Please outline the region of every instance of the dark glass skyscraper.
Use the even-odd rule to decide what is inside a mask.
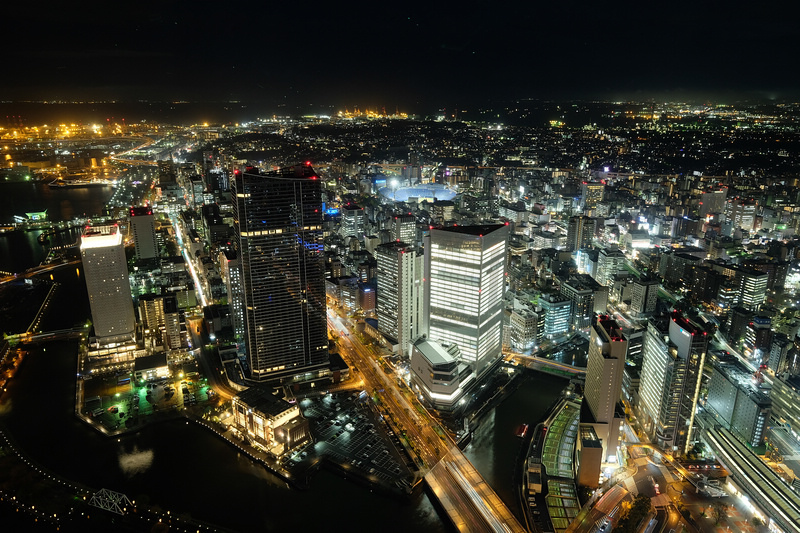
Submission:
[[[250,378],[263,381],[283,378],[323,368],[328,363],[328,352],[323,247],[321,181],[310,165],[300,165],[262,174],[256,169],[235,173],[232,183],[236,236],[239,254],[246,334],[246,345]]]

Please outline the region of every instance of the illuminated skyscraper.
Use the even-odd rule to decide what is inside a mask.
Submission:
[[[627,348],[627,341],[617,323],[608,316],[604,315],[594,319],[590,331],[590,340],[587,359],[586,381],[584,396],[588,406],[594,418],[593,422],[598,436],[602,439],[604,452],[603,456],[606,461],[615,456],[619,438],[620,419],[617,415],[617,405],[620,401]]]
[[[151,207],[131,207],[129,213],[129,217],[131,228],[134,238],[136,256],[136,260],[151,259],[159,257],[159,249],[156,236],[153,213]]]
[[[650,319],[644,341],[640,391],[641,420],[645,430],[653,441],[665,449],[671,449],[680,453],[686,453],[692,442],[693,425],[699,396],[708,343],[708,334],[701,326],[676,311],[669,316]]]
[[[377,303],[378,331],[397,342],[399,354],[409,356],[412,343],[427,331],[423,313],[424,301],[423,256],[417,252],[415,247],[401,242],[394,242],[381,245],[376,248],[377,270]]]
[[[99,226],[87,228],[82,237],[80,248],[96,340],[101,344],[117,343],[129,341],[134,338],[135,324],[134,309],[128,276],[127,264],[121,235],[117,226]]]
[[[584,210],[588,211],[597,207],[598,204],[602,202],[604,197],[605,185],[599,182],[584,182],[582,185],[582,202],[584,206]]]
[[[417,238],[416,217],[410,214],[400,214],[393,216],[390,221],[392,234],[395,241],[398,241],[409,244],[417,244]]]
[[[471,365],[478,378],[501,354],[501,341],[507,241],[509,232],[506,225],[482,225],[478,226],[462,226],[431,230],[426,248],[426,278],[429,282],[427,300],[429,308],[429,332],[432,339],[448,343],[456,343],[459,347],[462,361]]]
[[[235,173],[232,186],[236,241],[240,267],[248,369],[250,377],[257,380],[276,380],[322,369],[328,362],[328,352],[324,274],[321,183],[311,166],[297,166],[262,174],[256,169]]]

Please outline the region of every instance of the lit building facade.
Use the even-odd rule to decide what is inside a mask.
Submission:
[[[409,244],[417,244],[417,238],[416,217],[409,213],[410,214],[401,214],[393,216],[391,220],[391,228],[393,240]]]
[[[435,341],[422,338],[413,343],[410,357],[411,373],[413,383],[429,404],[438,410],[451,411],[455,409],[458,402],[475,377],[471,370],[470,365],[462,362],[457,345],[453,344],[446,347]]]
[[[625,257],[622,251],[618,249],[609,249],[603,248],[598,255],[596,281],[604,286],[608,286],[613,285],[615,276],[619,273],[625,270]]]
[[[95,334],[98,344],[122,343],[130,341],[134,338],[135,326],[135,316],[122,237],[117,226],[98,226],[87,228],[82,236],[80,248]]]
[[[617,406],[621,399],[622,385],[627,348],[627,342],[618,324],[610,316],[603,315],[595,319],[590,330],[590,338],[587,361],[586,379],[584,398],[594,418],[593,423],[596,433],[602,441],[604,459],[611,460],[616,456],[616,449],[619,440],[621,419],[616,415],[618,411]]]
[[[605,185],[599,182],[584,182],[582,185],[582,202],[585,210],[587,211],[595,208],[603,201],[604,197]]]
[[[139,260],[159,258],[159,248],[156,236],[154,217],[151,207],[131,207],[129,213],[129,218],[130,226],[134,239],[136,259]]]
[[[246,334],[246,324],[244,314],[244,298],[242,290],[241,273],[240,264],[237,253],[233,250],[226,249],[220,252],[219,262],[220,266],[220,272],[227,289],[227,294],[228,304],[230,308],[232,327],[237,342],[243,342]]]
[[[783,424],[796,440],[800,441],[800,376],[786,374],[782,374],[775,377],[771,394],[772,406],[772,413],[774,417],[779,423]]]
[[[735,364],[718,363],[714,365],[714,370],[708,385],[708,395],[706,404],[710,411],[725,428],[740,436],[748,444],[755,447],[760,446],[764,441],[766,425],[771,411],[771,401],[768,394],[758,388],[754,383],[751,373]]]
[[[354,237],[361,241],[363,241],[366,234],[368,233],[367,228],[367,216],[363,208],[354,204],[349,204],[341,208],[341,237]]]
[[[416,247],[407,245],[401,241],[381,245],[376,248],[377,270],[377,308],[378,328],[381,333],[397,343],[399,354],[409,357],[412,343],[427,331],[427,322],[424,316],[424,293],[425,285],[423,281],[424,268],[423,255],[418,253]]]
[[[555,294],[543,294],[539,300],[539,304],[542,308],[544,313],[544,327],[543,334],[548,340],[566,334],[570,331],[572,319],[572,301]]]
[[[459,346],[462,360],[471,365],[476,376],[480,377],[501,354],[501,345],[506,258],[507,253],[508,227],[504,225],[484,225],[480,226],[462,226],[431,230],[426,248],[426,279],[429,284],[426,299],[430,338]]]
[[[232,184],[233,212],[241,281],[248,373],[254,380],[275,380],[321,370],[328,364],[328,351],[323,246],[321,182],[311,167],[297,166],[262,174],[255,170],[246,173],[236,172]]]
[[[570,251],[575,251],[590,246],[598,228],[598,223],[597,219],[586,217],[576,217],[569,218],[567,234],[566,249]]]
[[[644,339],[642,368],[640,386],[640,400],[641,420],[645,430],[653,441],[663,448],[673,450],[679,453],[686,453],[692,442],[695,416],[709,339],[706,331],[699,325],[684,317],[678,312],[673,312],[670,316],[651,319]]]
[[[310,441],[311,437],[308,422],[302,415],[298,405],[289,403],[257,387],[252,387],[232,398],[232,405],[234,427],[241,433],[247,436],[251,443],[255,446],[274,456],[279,457],[289,451]]]
[[[637,280],[633,282],[631,294],[631,306],[630,304],[631,313],[635,316],[647,316],[653,314],[656,310],[658,299],[658,291],[660,287],[660,282],[655,278],[650,280]]]

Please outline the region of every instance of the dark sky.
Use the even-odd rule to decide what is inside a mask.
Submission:
[[[5,42],[0,99],[106,99],[227,100],[258,101],[273,105],[386,106],[387,110],[481,105],[512,98],[695,98],[733,97],[792,98],[800,92],[800,51],[797,9],[788,2],[762,1],[748,3],[688,1],[654,2],[500,1],[440,2],[307,2],[295,0],[205,2],[180,0],[117,2],[78,1],[73,3],[6,2],[0,34]]]

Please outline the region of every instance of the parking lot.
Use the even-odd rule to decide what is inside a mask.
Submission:
[[[309,419],[316,444],[295,455],[294,460],[304,460],[303,453],[311,453],[321,457],[325,457],[339,465],[345,470],[354,471],[371,479],[391,485],[409,481],[413,476],[411,469],[413,464],[403,448],[400,439],[383,423],[382,418],[372,407],[370,397],[364,393],[348,392],[349,393],[328,394],[318,398],[301,400],[300,406],[305,417]]]
[[[107,375],[84,381],[84,404],[81,412],[109,432],[133,429],[145,423],[148,418],[159,413],[167,413],[197,405],[202,405],[214,398],[214,393],[200,376],[168,378],[152,382],[134,383],[124,376]]]

